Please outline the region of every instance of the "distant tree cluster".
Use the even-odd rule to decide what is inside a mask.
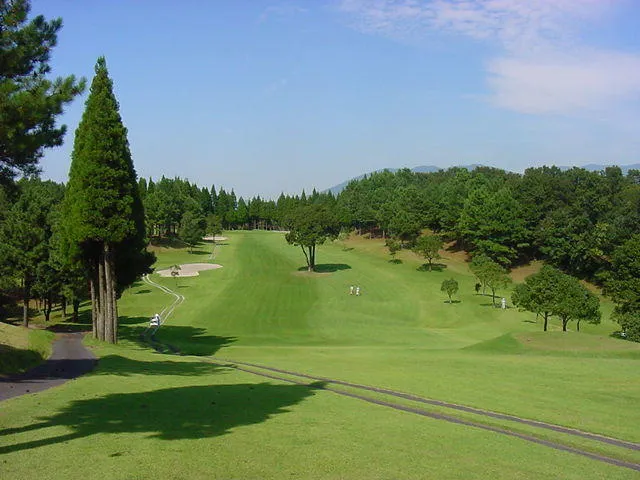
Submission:
[[[598,173],[579,168],[565,170],[547,166],[527,169],[522,175],[488,167],[479,167],[472,171],[462,168],[453,168],[432,173],[415,173],[406,169],[395,172],[383,171],[349,183],[337,198],[337,206],[349,226],[359,231],[394,239],[386,242],[394,256],[398,244],[423,251],[424,236],[420,232],[427,229],[471,253],[474,259],[471,267],[477,272],[482,261],[491,260],[493,271],[487,278],[478,276],[481,288],[490,288],[495,296],[495,288],[502,287],[504,276],[499,270],[535,259],[541,259],[567,274],[592,281],[603,287],[616,303],[614,315],[629,338],[640,340],[640,266],[635,259],[640,258],[640,170],[630,170],[625,176],[619,167],[608,167]],[[570,322],[565,315],[562,323]]]

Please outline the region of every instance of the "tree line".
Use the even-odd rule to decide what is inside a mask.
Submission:
[[[444,240],[473,254],[472,268],[493,270],[493,285],[498,285],[507,268],[535,259],[543,259],[561,273],[594,281],[616,302],[615,317],[630,338],[640,340],[640,171],[630,170],[625,176],[619,167],[609,167],[598,173],[576,168],[564,171],[556,167],[528,168],[523,175],[483,166],[472,170],[453,168],[432,173],[415,173],[407,170],[379,172],[351,182],[337,197],[329,192],[281,196],[276,200],[237,198],[233,190],[200,187],[182,179],[138,180],[105,59],[99,57],[83,115],[75,136],[68,185],[38,179],[38,163],[44,149],[61,144],[66,129],[54,121],[65,106],[84,90],[86,82],[73,76],[48,80],[50,53],[62,24],[59,18],[48,22],[40,15],[28,21],[29,1],[15,0],[0,4],[0,166],[0,303],[21,298],[25,325],[28,321],[28,300],[39,298],[47,318],[55,301],[72,304],[75,312],[80,298],[91,298],[94,336],[107,341],[117,340],[117,298],[135,279],[150,271],[154,258],[146,249],[149,237],[180,236],[191,246],[205,235],[232,228],[260,228],[289,230],[285,240],[302,248],[309,271],[315,268],[317,246],[350,230],[386,238],[391,252],[411,247],[426,258],[430,269]],[[544,299],[532,300],[537,287],[534,282],[515,296],[522,308],[558,315],[565,320],[558,307],[545,311]],[[546,279],[578,292],[566,278],[547,274]]]

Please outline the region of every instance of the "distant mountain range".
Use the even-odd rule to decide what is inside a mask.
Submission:
[[[395,168],[384,168],[357,176],[327,189],[323,192],[330,192],[335,195],[339,194],[352,180],[359,180],[369,175],[387,170],[388,171],[394,173],[401,169]],[[424,166],[425,165],[412,168],[411,171],[421,173],[431,173],[444,169],[453,168],[451,167],[446,167],[444,168],[432,165]],[[579,167],[586,170],[593,171],[600,171],[611,165],[593,164],[590,164]],[[640,170],[640,164],[634,164],[630,165],[620,165],[624,175],[631,169],[636,169]],[[473,170],[484,165],[478,164],[472,164],[468,165],[461,165],[456,167]],[[568,170],[574,167],[572,166],[558,166],[562,170]]]

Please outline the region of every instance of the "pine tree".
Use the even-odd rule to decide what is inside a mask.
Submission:
[[[28,0],[1,0],[0,5],[0,183],[9,183],[19,171],[28,174],[37,172],[37,165],[44,148],[60,145],[66,130],[64,125],[57,127],[54,119],[62,113],[63,107],[84,90],[85,80],[77,81],[73,75],[51,81],[45,77],[50,71],[49,60],[51,49],[56,45],[58,32],[63,24],[60,18],[47,22],[42,15],[27,21],[30,8]]]
[[[122,290],[143,273],[147,273],[154,259],[153,255],[146,251],[144,212],[127,138],[127,130],[123,125],[104,57],[100,57],[96,63],[95,74],[82,118],[76,133],[68,184],[64,204],[64,231],[69,237],[73,256],[82,260],[89,274],[94,337],[114,344],[117,340],[117,298]]]

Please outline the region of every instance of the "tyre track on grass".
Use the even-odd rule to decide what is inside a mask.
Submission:
[[[374,387],[304,374],[254,364],[223,359],[219,360],[208,358],[208,362],[268,378],[300,385],[305,385],[381,406],[455,424],[477,428],[516,438],[557,450],[575,454],[594,460],[620,467],[631,469],[640,472],[640,464],[617,459],[560,443],[513,431],[506,428],[494,426],[445,414],[432,412],[418,408],[370,397],[360,394],[337,389],[332,384],[363,390],[427,404],[449,408],[479,415],[547,429],[557,432],[593,440],[636,451],[640,450],[640,445],[634,443],[546,423],[446,402],[424,398],[413,395],[382,388]],[[281,376],[282,374],[305,379],[297,380]],[[310,384],[304,380],[313,380],[318,383]]]
[[[251,363],[219,358],[192,356],[199,360],[271,379],[328,391],[340,395],[400,411],[464,426],[476,428],[519,439],[561,451],[576,454],[597,461],[640,472],[640,464],[617,459],[560,443],[499,427],[440,413],[433,412],[422,409],[338,389],[334,385],[380,394],[424,404],[446,408],[493,419],[511,421],[515,423],[548,430],[635,451],[640,451],[640,444],[635,443],[557,425],[448,402],[421,397],[416,395],[379,387],[365,385],[280,369]],[[161,325],[185,299],[183,296],[151,280],[146,276],[142,279],[148,284],[176,297],[172,304],[163,311]],[[142,336],[176,354],[183,355],[178,349],[168,344],[162,344],[153,338],[158,327],[148,336],[149,327]],[[297,380],[283,376],[299,378]],[[314,383],[308,384],[311,379]]]
[[[185,301],[185,297],[181,294],[177,293],[166,287],[151,280],[147,274],[142,277],[143,282],[162,291],[163,293],[174,296],[174,298],[171,304],[167,306],[159,313],[160,317],[160,321],[158,325],[154,326],[148,326],[140,335],[141,339],[152,346],[157,351],[163,351],[163,344],[155,340],[155,335],[157,331],[173,313],[177,307],[181,305]],[[167,345],[173,353],[178,353],[177,349]]]

